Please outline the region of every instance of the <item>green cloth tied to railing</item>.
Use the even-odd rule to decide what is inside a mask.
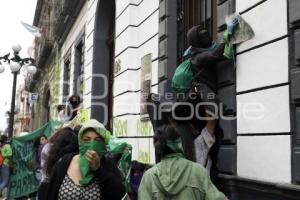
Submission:
[[[111,138],[108,144],[108,146],[107,148],[109,153],[113,155],[116,154],[122,154],[120,159],[119,160],[117,165],[119,170],[121,173],[122,178],[127,191],[128,191],[129,187],[129,179],[130,169],[132,157],[132,146],[124,141],[124,140],[117,138]]]
[[[253,29],[251,27],[241,16],[237,14],[235,14],[228,16],[226,20],[227,28],[227,29],[224,33],[224,41],[225,43],[224,54],[223,54],[226,58],[231,59],[234,57],[234,45],[247,41],[253,38],[255,34],[254,33]]]

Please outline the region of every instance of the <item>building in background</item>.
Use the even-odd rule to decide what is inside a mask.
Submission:
[[[236,117],[235,120],[219,120],[224,133],[224,138],[221,144],[218,163],[220,174],[220,186],[230,199],[295,199],[299,196],[300,170],[300,118],[299,101],[300,97],[299,42],[300,2],[295,0],[255,0],[251,1],[237,0],[120,0],[113,1],[85,0],[61,1],[38,0],[34,21],[34,25],[44,29],[44,35],[36,40],[36,58],[39,71],[31,80],[30,90],[39,94],[38,102],[33,106],[31,124],[32,128],[37,128],[49,120],[57,117],[56,106],[65,102],[68,96],[75,93],[82,95],[84,108],[88,110],[91,118],[96,118],[112,130],[115,136],[124,138],[133,145],[133,159],[148,163],[155,163],[152,135],[153,131],[143,105],[142,92],[162,93],[171,92],[170,83],[175,68],[182,60],[182,55],[187,46],[186,33],[190,27],[200,24],[210,32],[214,39],[222,38],[222,33],[226,29],[225,18],[227,14],[238,13],[254,28],[255,38],[236,47],[236,68],[231,60],[223,61],[218,64],[218,95],[227,107],[226,117]],[[253,120],[245,117],[244,113],[254,102],[263,106],[263,117],[259,120]]]
[[[14,127],[14,136],[20,136],[21,133],[27,133],[31,131],[30,127],[31,111],[29,99],[30,96],[28,91],[25,90],[25,84],[21,84],[18,89],[16,95],[16,111]]]

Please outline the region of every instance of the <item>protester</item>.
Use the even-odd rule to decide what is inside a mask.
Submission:
[[[58,105],[57,108],[58,117],[58,121],[62,122],[63,123],[69,120],[70,118],[67,114],[65,110],[66,106],[64,105]]]
[[[48,141],[47,137],[44,135],[42,135],[39,139],[39,143],[37,155],[38,163],[40,167],[41,165],[41,154],[44,147],[47,143]]]
[[[186,199],[191,200],[225,200],[227,199],[223,193],[219,192],[217,188],[213,184],[210,179],[206,169],[200,165],[184,158],[184,153],[182,142],[180,136],[185,133],[180,133],[173,125],[167,124],[159,127],[156,132],[154,138],[154,144],[156,151],[160,153],[162,157],[161,161],[149,170],[145,172],[139,189],[138,196],[138,200],[150,200],[154,199],[165,200],[165,199],[180,200]]]
[[[195,26],[188,30],[187,39],[190,46],[189,54],[192,65],[193,74],[195,75],[196,82],[201,84],[201,88],[197,88],[199,93],[201,91],[204,96],[205,100],[212,102],[214,102],[216,98],[207,98],[206,93],[207,91],[216,93],[217,89],[217,70],[216,63],[225,58],[223,57],[224,47],[224,43],[218,44],[214,43],[211,38],[207,30],[203,29],[203,27],[199,26]]]
[[[38,182],[40,182],[42,177],[41,170],[41,154],[44,147],[48,141],[45,135],[43,135],[39,137],[35,140],[33,147],[34,147],[35,155],[35,159],[34,166],[33,166],[35,171]]]
[[[57,161],[61,158],[67,154],[73,153],[77,153],[79,152],[78,141],[78,137],[76,132],[74,131],[69,127],[64,127],[66,128],[62,128],[59,132],[59,135],[55,138],[52,139],[55,140],[51,143],[51,147],[49,151],[49,153],[45,161],[45,170],[46,176],[50,176]]]
[[[149,168],[149,165],[141,163],[137,161],[132,161],[131,165],[130,176],[130,190],[129,194],[130,200],[137,200],[138,194],[138,189],[140,185],[143,175],[147,168]]]
[[[3,189],[7,186],[10,174],[10,168],[12,156],[12,149],[10,145],[9,143],[8,145],[8,139],[6,135],[1,135],[0,138],[0,142],[1,154],[3,158],[3,163],[0,170],[0,194],[2,194]]]
[[[215,145],[216,139],[215,131],[217,121],[208,119],[204,127],[200,130],[195,128],[194,124],[189,121],[183,122],[177,122],[171,120],[172,124],[182,133],[185,133],[181,136],[184,153],[185,158],[189,160],[197,163],[207,169],[211,179],[213,182],[216,181],[218,170],[216,166],[216,162],[217,156],[216,152],[219,145]]]
[[[208,114],[205,106],[197,106],[197,103],[201,102],[201,98],[199,97],[188,100],[189,105],[193,105],[193,107],[187,106],[186,101],[182,104],[179,102],[173,102],[173,100],[167,100],[163,98],[159,101],[154,100],[158,99],[157,95],[151,94],[147,100],[150,105],[156,105],[155,109],[160,107],[161,111],[157,110],[153,110],[153,106],[148,106],[148,111],[150,119],[153,125],[154,131],[159,127],[166,124],[173,124],[180,132],[185,133],[181,135],[182,142],[184,153],[185,158],[191,161],[196,162],[207,168],[212,174],[217,174],[216,163],[218,145],[216,143],[222,135],[218,132],[220,131],[217,126],[217,121],[209,114]],[[158,163],[161,159],[161,155],[158,153],[156,153],[156,160]],[[156,114],[162,111],[161,118]],[[195,108],[199,108],[196,110],[197,114],[195,114]]]
[[[66,101],[66,105],[58,105],[57,108],[58,116],[58,120],[63,123],[73,120],[76,116],[79,110],[82,108],[81,105],[82,100],[81,100],[80,96],[76,95],[73,95],[69,97],[67,103]]]
[[[38,190],[38,199],[42,200],[46,199],[46,191],[49,181],[49,174],[51,174],[52,169],[54,165],[60,158],[69,153],[73,153],[74,152],[78,153],[78,144],[77,133],[70,128],[69,127],[65,127],[65,128],[60,129],[53,134],[50,138],[49,141],[44,147],[42,151],[41,158],[41,168],[42,176],[41,183]]]
[[[47,199],[52,200],[58,199],[87,200],[94,200],[98,199],[105,200],[120,200],[125,194],[125,188],[122,182],[120,173],[115,163],[106,156],[106,146],[109,142],[110,136],[104,126],[96,120],[92,119],[80,129],[78,137],[79,141],[79,154],[75,153],[67,154],[57,161],[54,167],[53,167],[47,191]]]
[[[67,112],[71,112],[71,118],[70,120],[74,119],[77,114],[77,113],[81,108],[81,100],[80,96],[76,95],[73,95],[69,97],[68,102],[71,106],[70,107],[70,111]]]
[[[193,72],[195,76],[189,93],[193,93],[197,95],[197,99],[195,100],[188,99],[187,102],[192,102],[195,107],[200,103],[206,106],[202,106],[205,112],[204,117],[208,117],[208,120],[199,119],[195,118],[192,123],[192,125],[199,134],[194,141],[195,153],[196,153],[195,157],[197,162],[208,169],[211,173],[211,176],[214,180],[218,170],[216,165],[218,154],[220,141],[222,140],[222,131],[219,127],[218,123],[219,113],[222,112],[226,112],[227,107],[220,103],[220,100],[217,95],[217,87],[218,83],[217,78],[217,63],[222,60],[225,59],[223,55],[224,51],[224,43],[216,44],[218,43],[213,42],[207,30],[205,30],[200,26],[195,26],[188,30],[187,37],[188,42],[190,45],[189,56],[191,61]],[[197,125],[201,121],[205,121],[206,125],[205,127],[200,127]]]

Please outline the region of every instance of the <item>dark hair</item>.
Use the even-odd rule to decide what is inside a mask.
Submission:
[[[212,41],[210,36],[207,30],[203,29],[199,24],[199,26],[195,26],[188,30],[187,34],[187,38],[189,45],[194,46],[192,47],[203,48],[207,48],[211,45]]]
[[[156,157],[158,162],[160,161],[162,157],[169,154],[174,153],[166,144],[167,144],[167,140],[175,140],[179,138],[180,136],[179,134],[174,127],[170,124],[159,126],[155,132],[154,137],[154,144]]]
[[[51,175],[52,170],[55,164],[60,158],[69,153],[78,153],[79,149],[78,148],[78,137],[70,127],[66,127],[61,129],[55,134],[59,134],[53,142],[52,140],[52,144],[47,158],[46,157],[45,169],[47,176]]]
[[[105,140],[105,138],[101,135],[99,135],[95,129],[91,127],[90,127],[86,129],[85,129],[82,134],[80,138],[79,139],[81,140],[83,135],[87,132],[92,131],[90,132],[95,132],[104,142]]]
[[[45,135],[42,135],[40,136],[34,140],[33,146],[36,150],[37,151],[40,145],[40,140],[42,137],[47,138]]]
[[[58,130],[52,134],[48,141],[48,142],[52,144],[53,143],[55,142],[60,135],[61,134],[63,133],[63,129],[60,129]]]
[[[73,130],[76,135],[77,137],[78,135],[80,130],[82,126],[83,125],[76,125],[73,129]]]
[[[73,109],[79,106],[81,102],[81,100],[80,96],[76,95],[73,95],[69,97],[68,100],[73,107]]]
[[[80,106],[81,100],[80,96],[76,95],[73,95],[69,97],[68,102],[70,103],[71,107],[69,106],[65,107],[67,108],[67,113],[68,115],[72,114],[71,118],[70,117],[70,121],[76,117],[77,113],[77,109],[75,112],[73,109],[79,108],[78,107]],[[71,114],[71,111],[72,109],[73,111],[72,112]]]
[[[174,153],[171,149],[166,146],[167,140],[174,140],[180,138],[181,138],[182,143],[184,152],[184,157],[189,160],[194,161],[196,160],[195,157],[194,143],[193,128],[191,124],[187,123],[177,124],[179,123],[173,123],[171,124],[163,125],[157,128],[157,129],[154,136],[154,143],[156,158],[156,162],[160,162],[161,158],[166,155],[173,153]]]
[[[8,139],[9,138],[5,135],[1,135],[0,138],[0,143],[6,143]]]
[[[57,112],[59,112],[65,109],[65,105],[58,105],[57,108]]]
[[[131,163],[131,167],[130,176],[133,176],[135,173],[140,174],[145,172],[143,171],[146,171],[149,167],[150,169],[150,166],[146,164],[138,162],[139,161],[133,160]]]

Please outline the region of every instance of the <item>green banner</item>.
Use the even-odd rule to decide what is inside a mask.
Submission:
[[[33,146],[34,140],[43,135],[49,137],[61,124],[57,121],[50,121],[42,127],[25,136],[17,137],[12,139],[11,144],[13,155],[13,168],[10,177],[8,188],[8,199],[22,197],[37,191],[39,183],[36,178],[34,166],[35,156]]]

